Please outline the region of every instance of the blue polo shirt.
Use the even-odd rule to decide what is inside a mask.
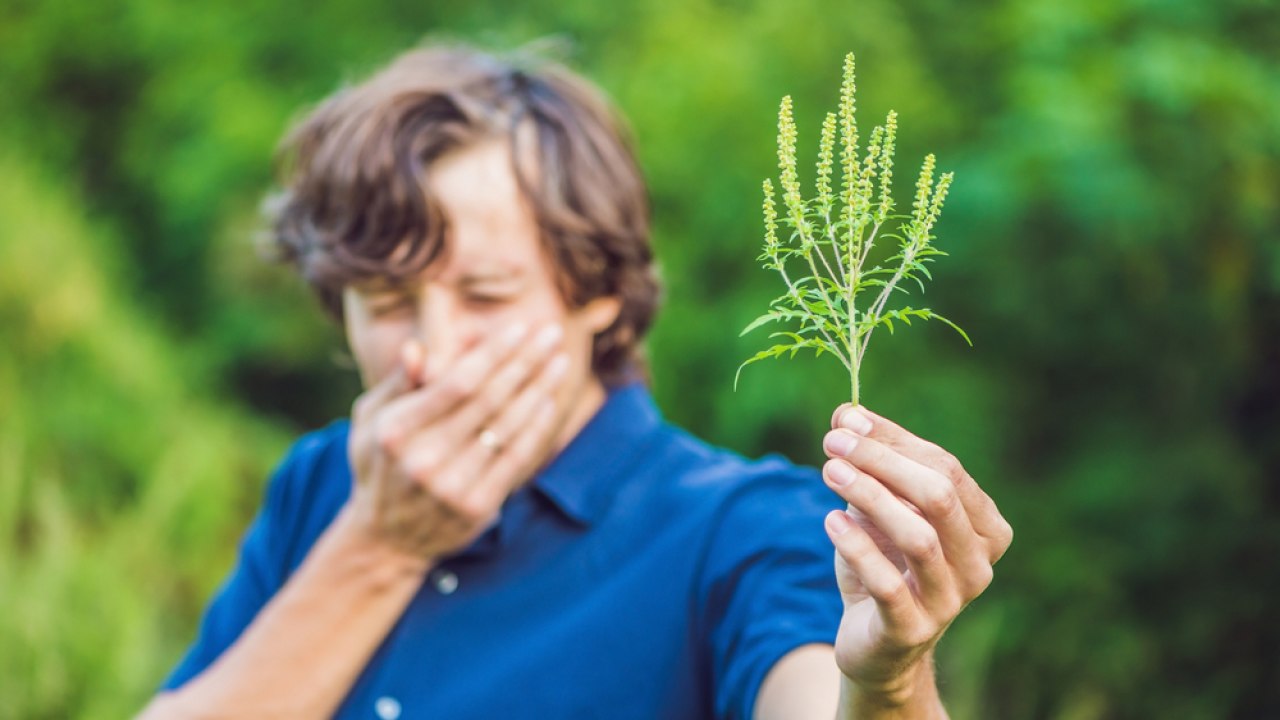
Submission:
[[[498,522],[466,549],[442,561],[428,577],[347,695],[335,717],[376,719],[591,718],[672,720],[751,717],[759,685],[774,662],[801,644],[833,642],[842,608],[833,570],[833,549],[822,526],[826,512],[843,504],[822,482],[818,472],[772,456],[753,462],[704,443],[663,420],[642,384],[613,389],[597,415],[540,474],[506,501]],[[297,567],[347,499],[352,482],[346,449],[349,426],[344,419],[298,440],[274,474],[263,506],[244,538],[236,566],[205,612],[197,640],[163,686],[175,689],[208,667],[240,634]]]

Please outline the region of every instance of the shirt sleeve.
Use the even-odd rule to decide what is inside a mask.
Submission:
[[[816,470],[769,462],[772,470],[750,478],[730,499],[722,511],[708,551],[705,576],[707,584],[705,604],[716,717],[731,720],[752,719],[759,687],[772,666],[790,651],[805,644],[834,642],[843,608],[834,572],[834,549],[822,526],[826,513],[843,504],[825,486]]]
[[[162,685],[160,690],[175,690],[205,670],[237,639],[266,603],[282,585],[287,571],[286,553],[293,502],[289,498],[312,464],[306,460],[314,444],[303,440],[297,442],[273,473],[267,487],[263,504],[241,540],[237,562],[204,612],[195,641]]]

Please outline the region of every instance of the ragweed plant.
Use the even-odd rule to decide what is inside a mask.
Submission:
[[[816,169],[816,195],[808,200],[802,198],[796,160],[796,129],[790,95],[782,98],[778,124],[779,187],[782,200],[781,218],[772,180],[763,180],[765,241],[760,260],[765,268],[779,273],[787,290],[771,303],[770,310],[746,326],[742,335],[771,322],[789,323],[793,328],[770,334],[781,342],[748,358],[738,369],[735,386],[743,368],[754,362],[810,349],[837,357],[849,372],[852,404],[860,402],[859,372],[874,331],[883,325],[892,334],[895,320],[910,326],[912,319],[940,320],[956,330],[970,345],[968,335],[954,323],[926,308],[888,307],[895,292],[908,293],[904,280],[914,281],[924,292],[923,278],[933,279],[926,265],[945,253],[933,246],[933,231],[954,176],[949,171],[934,180],[936,158],[930,153],[923,161],[910,214],[895,214],[892,190],[897,114],[890,110],[884,124],[873,129],[866,150],[859,156],[854,55],[845,56],[838,112],[827,114],[822,125]],[[866,264],[874,244],[886,239],[897,243],[897,253],[872,267]],[[840,184],[838,196],[831,182],[838,129],[839,136]],[[886,226],[896,223],[896,232]]]

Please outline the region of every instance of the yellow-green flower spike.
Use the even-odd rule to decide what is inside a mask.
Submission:
[[[856,120],[856,85],[854,56],[851,52],[845,56],[839,107],[840,130],[842,143],[841,158],[843,174],[843,200],[846,206],[846,216],[852,213],[857,177],[859,135]]]
[[[931,153],[923,161],[910,216],[894,215],[893,184],[898,116],[890,110],[883,125],[871,130],[864,152],[859,157],[854,56],[846,55],[837,111],[825,114],[818,145],[814,196],[803,198],[797,171],[797,135],[792,97],[783,97],[778,113],[778,181],[763,180],[764,251],[758,258],[765,267],[779,275],[787,290],[770,303],[769,310],[744,327],[742,335],[774,322],[793,326],[770,335],[781,340],[751,356],[739,366],[734,383],[746,366],[765,359],[794,356],[803,349],[836,357],[849,372],[851,403],[861,403],[860,370],[873,333],[882,325],[893,333],[895,323],[909,325],[914,320],[939,320],[969,339],[957,325],[927,308],[896,307],[890,301],[906,290],[904,280],[921,283],[930,276],[924,264],[940,253],[931,250],[931,231],[939,217],[954,175],[948,171],[934,182],[936,159]],[[880,262],[874,246],[888,236],[903,240],[901,251]],[[841,186],[836,193],[833,165],[838,142]],[[786,229],[779,237],[779,218]],[[897,228],[884,227],[892,218]],[[842,205],[832,218],[835,202]]]
[[[926,235],[931,230],[937,219],[940,213],[955,173],[949,172],[942,175],[939,180],[930,203],[925,223],[924,232]]]
[[[885,135],[885,128],[881,125],[873,129],[867,152],[861,164],[861,171],[858,181],[856,193],[856,208],[858,213],[866,213],[871,206],[879,160],[882,152]]]
[[[897,115],[895,111],[890,111],[886,119],[884,140],[880,154],[880,200],[875,219],[876,223],[883,223],[891,211],[893,205],[891,188],[897,125]]]
[[[929,200],[933,182],[933,173],[937,159],[932,153],[925,157],[917,183],[915,200],[913,204],[913,221],[915,227],[923,227],[928,211]]]
[[[763,182],[763,191],[764,195],[763,210],[766,232],[765,238],[766,242],[766,252],[771,256],[775,255],[778,248],[777,231],[777,213],[772,182],[766,178]]]
[[[788,95],[783,98],[779,109],[778,132],[778,153],[781,189],[783,194],[783,199],[793,220],[803,216],[803,205],[800,195],[800,189],[796,164],[796,143],[797,133],[792,111],[792,98]]]
[[[819,153],[816,171],[817,178],[816,183],[819,206],[824,215],[829,213],[833,202],[830,178],[833,164],[833,152],[837,118],[836,113],[828,113],[825,117],[821,132]]]

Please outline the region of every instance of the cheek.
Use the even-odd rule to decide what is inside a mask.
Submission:
[[[400,355],[405,343],[414,336],[414,327],[412,322],[380,322],[349,323],[347,330],[348,342],[352,353],[357,361],[362,379],[366,388],[375,385],[393,371],[400,360]]]

